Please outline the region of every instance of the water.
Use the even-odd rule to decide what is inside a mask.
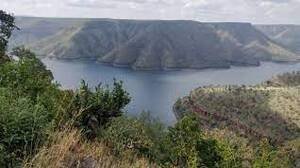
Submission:
[[[90,62],[83,62],[63,61],[44,59],[44,62],[53,73],[56,81],[57,81],[61,84],[63,88],[70,89],[78,88],[81,78],[87,81],[91,87],[97,85],[101,82],[104,84],[111,84],[114,78],[124,81],[124,85],[126,89],[130,94],[133,100],[127,108],[128,114],[137,114],[143,111],[149,111],[153,116],[158,117],[165,123],[170,124],[174,123],[176,120],[171,108],[178,98],[189,94],[190,91],[200,86],[211,85],[219,85],[238,84],[251,85],[260,83],[268,79],[277,74],[291,71],[300,70],[300,63],[296,64],[290,64],[264,63],[259,67],[233,67],[230,69],[218,69],[196,70],[189,70],[162,72],[157,71],[153,72],[147,71],[135,71],[128,69],[111,67]]]

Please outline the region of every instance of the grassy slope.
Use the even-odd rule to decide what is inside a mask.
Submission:
[[[34,158],[24,162],[24,168],[40,168],[45,167],[49,168],[66,167],[80,167],[85,168],[89,167],[98,168],[108,168],[115,167],[122,168],[137,167],[135,168],[144,167],[157,167],[150,163],[149,159],[139,157],[134,154],[129,152],[122,157],[117,157],[112,154],[111,150],[103,144],[99,142],[87,142],[83,140],[78,130],[74,130],[66,129],[66,130],[52,134],[49,143],[42,149],[39,152]]]
[[[256,25],[257,30],[258,29],[264,33],[273,40],[282,45],[288,48],[296,53],[300,54],[300,25]]]
[[[190,101],[194,102],[195,106],[199,107],[212,114],[208,117],[203,114],[198,113],[203,122],[202,123],[206,128],[211,129],[215,128],[222,129],[227,129],[237,134],[238,135],[246,137],[252,140],[257,140],[266,137],[270,138],[273,142],[280,143],[300,138],[300,86],[299,73],[289,78],[284,76],[275,78],[265,84],[251,87],[240,87],[236,86],[199,88],[191,92],[190,96],[184,98],[179,100],[174,107],[176,115],[180,118],[185,113],[195,112],[196,110],[190,105]]]

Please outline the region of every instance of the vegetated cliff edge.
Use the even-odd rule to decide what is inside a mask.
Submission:
[[[227,130],[239,136],[249,138],[252,142],[256,142],[264,138],[270,139],[272,143],[280,144],[295,140],[299,142],[300,138],[300,72],[294,72],[281,75],[260,85],[247,87],[245,86],[204,87],[193,90],[190,95],[178,100],[174,106],[174,111],[178,119],[189,113],[195,113],[201,120],[201,125],[208,130],[212,130],[216,129]]]
[[[200,22],[179,20],[173,21],[151,20],[127,20],[105,19],[69,19],[20,17],[16,19],[18,25],[23,28],[21,31],[15,32],[12,38],[11,46],[24,44],[32,49],[41,56],[59,59],[83,59],[92,60],[117,66],[123,66],[143,70],[157,70],[177,68],[194,68],[198,69],[207,68],[227,68],[233,65],[259,65],[259,61],[295,61],[299,60],[300,56],[276,43],[257,29],[251,23],[204,23]]]

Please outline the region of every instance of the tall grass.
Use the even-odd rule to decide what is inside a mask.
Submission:
[[[150,163],[147,159],[138,157],[129,151],[125,157],[118,158],[114,156],[109,148],[104,144],[100,142],[88,142],[84,141],[81,137],[80,131],[73,129],[66,129],[63,131],[57,132],[52,135],[51,139],[48,144],[43,147],[32,159],[27,159],[24,164],[24,168],[74,168],[129,168],[133,167],[137,168],[142,167],[158,167]]]

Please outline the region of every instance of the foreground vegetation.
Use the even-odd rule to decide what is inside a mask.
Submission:
[[[3,51],[0,56],[0,167],[16,167],[35,168],[48,167],[52,168],[63,167],[81,167],[85,168],[110,167],[205,167],[213,168],[218,167],[230,168],[235,167],[255,167],[259,168],[270,167],[299,167],[299,112],[299,80],[299,73],[286,74],[266,83],[264,87],[250,88],[245,87],[201,89],[193,93],[193,99],[197,100],[197,104],[205,103],[207,109],[214,111],[221,111],[230,118],[238,120],[252,128],[266,130],[267,136],[256,138],[246,136],[242,133],[235,132],[226,125],[226,121],[212,123],[204,120],[179,101],[175,109],[181,111],[178,122],[173,126],[167,128],[156,119],[145,113],[138,117],[129,117],[125,115],[124,107],[130,102],[130,96],[123,88],[122,82],[115,80],[112,87],[100,85],[92,89],[83,81],[77,90],[62,90],[58,84],[54,82],[52,74],[30,50],[20,47],[13,50],[10,55]],[[1,11],[0,13],[1,25],[10,26],[9,30],[0,28],[0,44],[1,50],[6,51],[6,45],[11,31],[15,28],[13,17]],[[272,98],[273,108],[265,109],[268,102],[262,100]],[[283,140],[279,141],[274,140],[279,134],[283,134]],[[272,118],[267,118],[275,111],[279,113]],[[277,127],[271,124],[275,121],[281,122]],[[252,113],[246,109],[256,109]],[[248,117],[252,120],[244,120]],[[232,111],[237,113],[228,114]],[[249,103],[249,107],[244,105]],[[237,100],[244,102],[235,102]]]
[[[188,96],[178,100],[174,107],[177,118],[180,119],[189,114],[195,114],[199,118],[202,128],[210,135],[214,137],[219,137],[221,131],[221,137],[231,141],[236,141],[243,138],[243,144],[249,147],[248,152],[258,150],[255,147],[264,142],[271,146],[273,152],[278,154],[284,151],[287,160],[295,163],[288,166],[281,165],[281,167],[294,167],[299,166],[300,150],[300,91],[300,72],[293,72],[277,76],[270,80],[256,86],[218,86],[202,87],[194,90]],[[232,138],[234,135],[237,139]],[[251,152],[246,154],[251,155]]]

